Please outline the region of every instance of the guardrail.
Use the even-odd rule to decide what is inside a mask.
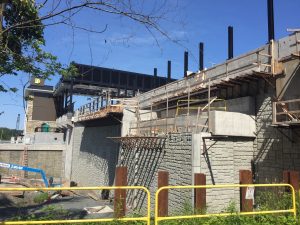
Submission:
[[[186,219],[204,218],[213,217],[223,217],[235,215],[259,215],[272,214],[291,213],[296,219],[296,200],[295,191],[292,185],[286,184],[227,184],[223,185],[205,185],[183,186],[168,186],[162,187],[157,190],[155,194],[155,212],[154,219],[155,225],[158,225],[159,221],[167,220]],[[288,209],[273,210],[257,211],[249,212],[227,213],[229,212],[221,213],[204,214],[188,215],[162,217],[158,215],[158,205],[159,195],[163,190],[176,189],[199,189],[203,188],[207,189],[220,188],[247,188],[249,187],[286,187],[290,188],[291,192],[292,200],[292,208]],[[39,220],[31,221],[33,220],[23,221],[4,221],[0,222],[0,225],[10,225],[33,224],[66,224],[77,223],[100,222],[125,221],[145,221],[149,225],[150,225],[151,215],[150,191],[146,188],[142,186],[120,186],[108,187],[68,187],[46,188],[0,188],[0,191],[50,191],[73,190],[128,190],[137,189],[144,190],[147,195],[147,215],[143,217],[133,217],[111,218],[83,219],[59,220]]]
[[[73,190],[122,190],[126,190],[139,189],[145,191],[147,195],[147,216],[141,217],[136,217],[108,218],[86,219],[61,220],[46,220],[26,221],[4,221],[0,222],[0,225],[10,225],[33,224],[65,224],[78,223],[97,222],[101,222],[124,221],[144,221],[149,225],[150,225],[150,193],[148,189],[144,187],[140,186],[116,186],[112,187],[106,186],[104,187],[70,187],[48,188],[0,188],[0,191],[50,191]]]
[[[114,105],[118,105],[119,104],[119,100],[117,99],[107,99],[99,98],[99,97],[82,106],[78,109],[77,110],[79,113],[79,115],[87,114],[88,113],[92,113],[98,111],[107,107],[108,106]]]
[[[292,208],[284,210],[274,210],[262,211],[244,212],[235,213],[238,215],[254,215],[271,214],[288,213],[292,213],[295,218],[296,218],[296,202],[295,191],[293,187],[291,185],[287,184],[228,184],[224,185],[213,185],[179,186],[168,186],[162,187],[157,190],[155,194],[155,225],[158,225],[159,221],[168,220],[188,219],[201,218],[206,218],[216,216],[221,217],[231,216],[236,214],[230,213],[224,213],[202,214],[178,216],[160,217],[158,214],[158,202],[159,198],[158,197],[160,192],[164,190],[175,189],[191,189],[204,188],[208,189],[219,188],[236,188],[259,187],[288,187],[291,189],[292,199]]]
[[[180,92],[183,93],[189,89],[192,93],[194,89],[198,89],[202,85],[206,86],[209,78],[213,84],[214,83],[223,79],[232,78],[232,76],[236,76],[239,74],[243,74],[250,71],[255,70],[260,72],[271,69],[270,60],[269,49],[269,45],[266,45],[257,49],[242,55],[226,61],[224,63],[216,65],[212,67],[202,71],[195,73],[184,78],[170,83],[164,86],[154,89],[139,96],[140,104],[141,107],[145,107],[149,106],[149,103],[155,102],[158,100],[165,99],[173,97],[174,93]]]

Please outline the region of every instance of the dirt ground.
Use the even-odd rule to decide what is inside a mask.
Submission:
[[[101,200],[99,196],[94,192],[59,192],[49,192],[28,191],[24,192],[0,192],[0,221],[19,220],[25,220],[32,219],[30,220],[63,219],[72,219],[95,218],[109,218],[113,217],[113,202],[109,200]],[[5,184],[1,183],[0,187],[23,187],[25,186],[14,184]],[[96,207],[96,209],[89,209],[89,207]]]

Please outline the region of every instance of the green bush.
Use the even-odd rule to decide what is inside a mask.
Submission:
[[[248,216],[238,214],[235,202],[231,202],[223,211],[233,214],[231,216],[223,217],[198,218],[162,221],[159,222],[159,225],[300,225],[300,220],[295,220],[291,213],[285,214],[250,215]],[[272,191],[262,191],[256,194],[256,199],[257,211],[281,209],[288,209],[292,207],[291,202],[291,194],[283,191],[270,190]],[[68,211],[60,208],[49,205],[45,207],[41,210],[43,216],[36,216],[35,214],[17,217],[13,220],[44,220],[67,219],[72,219]],[[146,224],[146,222],[128,222],[115,221],[111,222],[85,223],[81,224],[92,225],[100,224],[103,225],[139,225]],[[205,214],[205,210],[202,212],[195,212],[193,208],[189,203],[185,203],[183,209],[175,214],[178,215]],[[42,202],[48,198],[48,193],[42,193],[36,197],[34,202]],[[126,217],[140,217],[139,213],[134,213]],[[155,223],[152,219],[152,225]]]
[[[48,194],[49,193],[44,192],[40,193],[34,197],[33,201],[38,204],[40,204],[44,202],[49,198]]]

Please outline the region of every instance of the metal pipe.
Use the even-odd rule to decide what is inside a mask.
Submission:
[[[233,57],[233,28],[232,26],[228,26],[228,59],[232,59]]]
[[[274,9],[273,0],[267,0],[268,16],[268,41],[270,42],[275,39],[274,22]]]
[[[188,53],[186,50],[184,53],[184,77],[187,77],[188,65]]]
[[[199,44],[199,71],[202,71],[204,68],[204,44],[205,43],[201,42]]]
[[[208,85],[208,131],[209,133],[211,128],[210,123],[210,114],[211,106],[210,108],[211,94],[211,81],[209,78]]]
[[[168,61],[167,68],[167,82],[168,84],[171,80],[171,61]]]

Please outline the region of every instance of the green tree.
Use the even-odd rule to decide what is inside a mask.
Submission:
[[[16,75],[20,72],[24,72],[36,77],[47,78],[58,73],[64,75],[76,73],[75,69],[71,67],[65,68],[57,61],[57,57],[43,50],[43,46],[45,45],[44,32],[44,26],[39,16],[39,8],[33,0],[1,0],[0,17],[1,17],[0,34],[0,77],[7,75]],[[14,92],[18,90],[14,87],[6,87],[0,84],[0,91],[5,92],[9,90]]]
[[[179,43],[161,25],[162,21],[166,21],[170,13],[176,14],[176,10],[178,6],[174,0],[154,0],[147,3],[139,0],[69,0],[65,1],[47,0],[0,0],[0,17],[1,21],[0,28],[0,78],[5,75],[16,75],[20,72],[24,72],[33,76],[44,78],[48,78],[53,75],[58,74],[65,76],[75,76],[77,72],[76,68],[72,65],[65,67],[57,61],[57,57],[42,49],[45,45],[44,30],[47,26],[58,25],[58,24],[81,30],[88,32],[102,33],[107,30],[109,24],[103,24],[103,30],[93,30],[89,28],[80,26],[72,19],[79,15],[82,10],[91,10],[100,14],[109,14],[125,18],[139,24],[145,28],[158,44],[158,35],[162,36],[174,42]],[[0,91],[16,91],[16,89],[6,87],[0,84]]]
[[[11,137],[21,133],[23,132],[19,130],[12,129],[1,127],[0,128],[0,140],[10,140]]]

